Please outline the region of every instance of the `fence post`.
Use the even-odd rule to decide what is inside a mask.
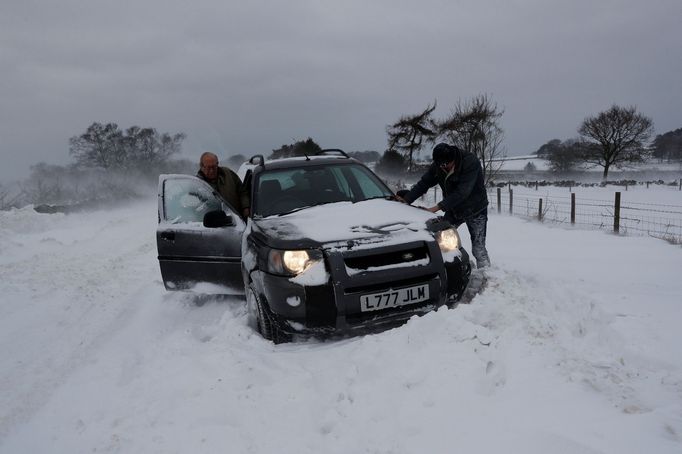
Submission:
[[[575,202],[575,193],[571,193],[571,215],[570,213],[571,219],[571,224],[575,224],[576,205]]]
[[[437,203],[437,191],[438,185],[434,186],[434,202]]]
[[[614,217],[614,231],[615,233],[619,233],[620,216],[620,209],[621,193],[616,191],[615,196]]]
[[[650,183],[648,180],[646,183],[646,188],[649,189],[649,185]]]
[[[679,185],[679,190],[682,191],[682,178],[680,178]]]
[[[498,213],[501,213],[501,189],[499,186],[497,189],[497,203]]]
[[[538,182],[536,179],[535,185],[535,189],[537,192],[538,188]]]
[[[509,213],[510,215],[513,214],[513,191],[510,187],[509,192]]]
[[[541,197],[539,200],[538,217],[538,221],[542,221],[542,204],[543,200]]]

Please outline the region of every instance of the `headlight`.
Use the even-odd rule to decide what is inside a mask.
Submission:
[[[456,229],[452,228],[448,228],[450,229],[443,230],[436,233],[436,239],[440,248],[442,252],[450,252],[459,249],[460,245],[460,239]]]
[[[268,267],[270,272],[278,274],[297,275],[302,273],[315,263],[323,259],[320,251],[310,250],[281,250],[271,249],[268,258]]]
[[[309,265],[310,257],[307,251],[301,250],[296,251],[284,251],[283,256],[283,264],[286,269],[291,272],[295,274],[299,274],[303,272]]]

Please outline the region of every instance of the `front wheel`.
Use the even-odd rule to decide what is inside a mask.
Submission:
[[[263,299],[258,297],[251,287],[247,291],[247,297],[249,300],[249,305],[255,309],[256,321],[258,330],[265,339],[270,340],[276,344],[291,342],[291,336],[281,330],[275,321],[274,317],[269,308]]]

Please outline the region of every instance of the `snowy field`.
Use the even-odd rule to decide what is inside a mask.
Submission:
[[[682,453],[682,248],[654,238],[625,236],[537,223],[491,212],[488,245],[493,262],[487,288],[468,305],[440,310],[380,334],[326,342],[314,341],[276,346],[256,335],[241,299],[198,299],[166,292],[160,280],[155,248],[156,199],[151,199],[120,209],[73,214],[38,214],[27,208],[0,214],[0,453],[454,453]],[[466,229],[460,229],[465,246],[470,249]]]
[[[576,207],[575,222],[577,227],[599,229],[613,231],[616,192],[620,192],[619,233],[630,235],[648,236],[665,239],[675,244],[682,244],[682,193],[677,186],[636,184],[628,186],[608,185],[604,187],[571,187],[541,186],[537,188],[512,185],[513,193],[513,213],[518,216],[537,217],[539,210],[539,199],[543,200],[542,218],[546,222],[570,224],[571,202],[571,195],[575,194]],[[501,189],[501,207],[504,212],[509,212],[509,187]],[[497,211],[497,191],[491,190],[489,194],[492,209]]]

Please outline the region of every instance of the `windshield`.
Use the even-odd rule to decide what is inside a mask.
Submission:
[[[304,207],[344,201],[357,202],[373,198],[388,197],[394,195],[379,178],[364,166],[357,164],[326,164],[320,166],[264,171],[258,177],[253,203],[254,215],[267,216],[287,213]]]

